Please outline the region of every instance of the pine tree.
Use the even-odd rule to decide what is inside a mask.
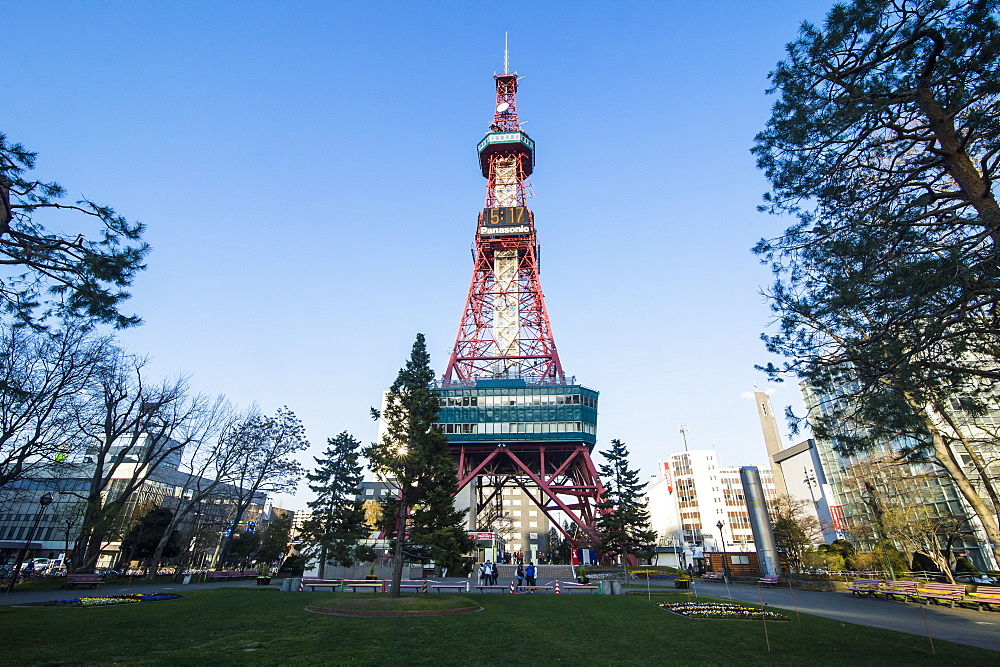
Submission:
[[[395,518],[391,532],[395,537],[393,572],[390,595],[398,598],[407,533],[406,524],[411,526],[409,537],[412,543],[428,547],[436,560],[445,567],[454,566],[473,545],[465,534],[463,513],[454,510],[453,499],[457,484],[457,468],[449,453],[446,436],[435,428],[439,412],[439,398],[433,387],[434,377],[423,334],[418,334],[409,359],[398,375],[386,396],[384,412],[373,411],[373,416],[384,418],[385,427],[381,441],[366,448],[365,454],[379,477],[397,484],[398,496],[386,509],[394,509],[393,514],[386,513],[388,520]]]
[[[638,470],[629,470],[628,465],[629,451],[622,441],[614,439],[610,450],[599,452],[608,462],[599,467],[605,489],[603,501],[597,505],[599,512],[597,528],[601,537],[600,550],[605,553],[620,556],[625,564],[630,556],[650,556],[656,539],[656,532],[649,528],[650,516],[646,509],[643,494],[646,484],[639,482]]]
[[[317,466],[312,473],[306,475],[309,482],[309,489],[316,494],[316,499],[306,504],[312,512],[311,518],[304,524],[301,538],[306,546],[306,554],[319,557],[319,577],[324,578],[326,563],[333,562],[346,566],[353,565],[357,558],[356,548],[359,540],[365,537],[368,531],[366,526],[362,501],[358,496],[363,467],[359,461],[361,443],[345,431],[333,438],[327,438],[328,446],[321,457],[314,457]]]
[[[457,470],[449,455],[446,461],[439,461],[438,472],[432,485],[412,514],[411,543],[428,548],[430,558],[433,559],[440,574],[445,577],[448,572],[460,571],[467,565],[462,556],[468,553],[473,546],[465,530],[465,510],[457,510],[454,506],[454,497],[457,491]]]
[[[834,6],[822,27],[805,23],[770,77],[778,98],[766,128],[756,138],[753,151],[772,186],[761,209],[798,218],[779,238],[761,240],[754,250],[777,277],[769,295],[778,331],[763,337],[770,352],[784,356],[787,362],[763,367],[775,380],[786,374],[806,383],[819,394],[838,395],[835,408],[811,419],[814,436],[835,438],[843,456],[885,447],[881,439],[917,443],[913,451],[942,465],[979,518],[995,553],[1000,558],[1000,492],[967,434],[992,425],[980,418],[994,406],[993,387],[1000,374],[1000,212],[995,185],[1000,177],[1000,131],[997,83],[1000,78],[1000,3],[996,0],[855,0]],[[953,402],[962,404],[962,425],[953,421]],[[957,462],[955,449],[972,460],[971,470]]]
[[[11,315],[18,324],[40,325],[49,315],[77,317],[125,328],[142,324],[139,317],[119,312],[120,305],[131,296],[124,290],[145,267],[143,260],[151,248],[140,239],[146,228],[142,223],[130,222],[109,207],[84,198],[72,203],[58,202],[67,192],[58,183],[41,181],[27,174],[35,167],[37,155],[20,144],[8,142],[6,135],[0,132],[0,252],[0,263],[9,268],[0,279],[0,311]],[[48,229],[44,226],[69,215],[83,215],[78,228]]]

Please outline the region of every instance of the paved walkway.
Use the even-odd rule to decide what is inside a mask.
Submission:
[[[0,605],[14,605],[26,602],[39,602],[55,600],[106,595],[120,595],[133,593],[156,592],[167,592],[183,594],[185,590],[227,587],[245,587],[256,588],[256,580],[245,580],[218,582],[194,583],[186,585],[177,583],[148,583],[140,579],[136,579],[130,584],[125,585],[113,584],[102,584],[97,590],[86,588],[41,590],[43,591],[13,591],[6,598],[0,590]]]
[[[728,588],[724,583],[695,580],[696,590],[700,594],[760,604],[761,599],[769,605],[792,611],[797,607],[800,612],[847,622],[923,636],[927,635],[928,627],[933,638],[992,650],[1000,652],[1000,612],[981,612],[970,609],[954,609],[941,605],[924,606],[922,616],[921,605],[877,598],[858,598],[847,593],[792,590],[785,588],[760,588],[746,584],[731,584]],[[632,591],[640,587],[633,584]]]
[[[941,605],[925,606],[922,617],[920,605],[879,599],[862,599],[840,592],[790,591],[786,588],[759,588],[746,584],[732,584],[728,587],[723,583],[694,580],[694,593],[754,603],[762,602],[794,612],[796,606],[800,612],[847,622],[923,636],[927,634],[924,623],[924,615],[932,637],[1000,652],[1000,612],[980,612],[969,609],[952,609]],[[9,605],[95,595],[113,595],[140,592],[173,592],[181,594],[186,590],[226,587],[257,588],[254,580],[196,583],[187,585],[170,583],[149,584],[136,579],[131,585],[102,585],[97,592],[88,589],[33,591],[15,591],[5,598],[0,595],[0,604]],[[675,592],[672,582],[652,581],[649,587],[652,592]],[[631,591],[645,591],[645,582],[632,582]],[[465,582],[465,578],[445,578],[446,582]]]

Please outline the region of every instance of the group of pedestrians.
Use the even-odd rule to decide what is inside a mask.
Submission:
[[[515,576],[516,581],[515,590],[519,590],[523,586],[533,587],[536,586],[536,567],[530,560],[526,568],[523,564],[518,564]]]
[[[497,585],[498,575],[498,565],[493,563],[490,560],[486,560],[479,568],[479,585]]]
[[[536,581],[537,569],[533,562],[529,561],[527,566],[518,563],[514,579],[512,582],[515,590],[519,590],[524,586],[533,587],[537,585]],[[479,566],[478,577],[479,581],[479,585],[490,586],[494,586],[498,585],[498,575],[499,577],[498,565],[488,560]]]

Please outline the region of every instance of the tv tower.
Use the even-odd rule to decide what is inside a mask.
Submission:
[[[504,487],[516,487],[569,538],[580,546],[596,542],[595,515],[603,490],[590,454],[595,445],[598,393],[565,376],[553,337],[539,277],[538,252],[534,215],[526,206],[530,190],[526,182],[535,168],[535,141],[520,128],[517,105],[518,75],[509,71],[506,49],[504,73],[495,75],[496,93],[492,123],[477,147],[480,170],[487,181],[484,209],[477,215],[472,278],[454,346],[438,392],[442,398],[439,426],[447,435],[459,468],[459,502],[470,506],[469,530],[493,529],[489,518],[500,506]],[[579,530],[564,531],[561,518],[570,520]]]
[[[539,277],[538,252],[533,213],[527,208],[528,189],[525,181],[534,171],[535,143],[519,126],[516,99],[518,75],[506,73],[496,76],[496,105],[490,131],[477,146],[481,171],[487,179],[485,207],[479,215],[475,239],[473,274],[457,337],[444,377],[445,386],[452,382],[467,383],[478,378],[523,378],[532,382],[563,381],[564,374],[553,338]]]

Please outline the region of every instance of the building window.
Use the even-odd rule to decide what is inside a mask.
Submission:
[[[529,528],[537,528],[537,521],[530,521],[529,524]]]
[[[538,533],[536,532],[532,532],[529,534],[529,538],[532,540],[537,540],[538,538]]]

